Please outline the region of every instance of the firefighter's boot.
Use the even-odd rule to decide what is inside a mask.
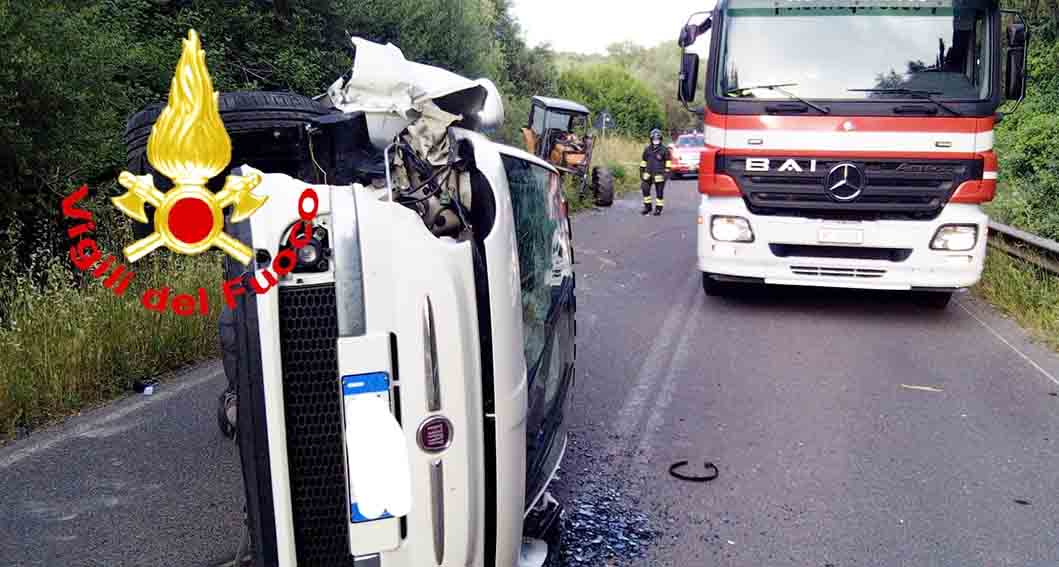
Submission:
[[[649,197],[644,197],[644,205],[643,209],[641,213],[643,215],[648,215],[652,213],[652,199]]]

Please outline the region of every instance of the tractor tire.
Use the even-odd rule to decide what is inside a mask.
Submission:
[[[302,149],[306,126],[318,117],[334,112],[309,98],[297,94],[276,92],[233,92],[220,94],[219,110],[226,129],[232,141],[232,158],[229,168],[247,164],[271,173],[284,173],[300,179],[310,179],[312,164]],[[152,174],[156,186],[164,192],[172,187],[172,182],[154,169],[147,159],[147,143],[153,127],[165,105],[157,103],[146,107],[129,119],[124,135],[127,170],[137,175]],[[134,223],[134,232],[137,238],[142,238],[153,232],[153,210],[148,210],[149,224]],[[213,191],[220,190],[229,172],[225,171],[209,181],[208,186]]]
[[[596,206],[609,207],[613,204],[614,196],[614,177],[612,172],[608,168],[599,167],[593,169],[592,176],[592,188]]]

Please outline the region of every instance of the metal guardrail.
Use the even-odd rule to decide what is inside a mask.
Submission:
[[[1049,240],[1009,226],[994,222],[990,222],[989,244],[995,248],[1053,274],[1059,276],[1059,242]]]

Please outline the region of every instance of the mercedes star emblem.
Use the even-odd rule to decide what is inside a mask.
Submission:
[[[865,177],[862,171],[855,165],[851,163],[842,163],[837,165],[830,170],[826,179],[827,191],[832,198],[841,202],[849,202],[855,200],[861,195],[865,182]]]

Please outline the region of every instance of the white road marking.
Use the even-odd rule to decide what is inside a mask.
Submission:
[[[681,319],[690,310],[696,310],[692,303],[697,287],[693,283],[699,279],[697,271],[694,276],[687,281],[684,287],[689,287],[690,291],[680,296],[683,301],[674,301],[671,306],[661,326],[657,332],[638,374],[635,383],[626,395],[622,408],[617,418],[616,429],[616,437],[610,449],[610,454],[619,454],[624,445],[623,439],[629,436],[640,422],[644,411],[644,405],[650,393],[656,390],[654,382],[663,370],[672,353],[668,346],[681,327]]]
[[[5,469],[35,454],[49,449],[57,445],[78,437],[91,436],[105,426],[134,413],[172,398],[183,392],[223,375],[223,367],[198,377],[162,384],[155,395],[142,397],[134,402],[66,430],[47,435],[40,440],[19,448],[6,455],[0,456],[0,470]]]
[[[698,336],[698,329],[701,323],[703,309],[690,306],[691,313],[684,326],[677,331],[681,334],[681,338],[666,372],[664,374],[664,380],[650,414],[638,447],[638,453],[644,458],[649,458],[652,451],[654,439],[663,424],[666,413],[672,402],[677,380],[678,371],[684,368],[688,355],[691,339]]]
[[[1035,361],[1015,346],[997,331],[960,302],[957,302],[957,305],[988,330],[998,339],[1038,371],[1054,383],[1059,385],[1059,380]]]
[[[900,384],[900,387],[905,389],[921,391],[936,393],[940,393],[944,391],[938,388],[927,386],[910,385],[906,384]]]

